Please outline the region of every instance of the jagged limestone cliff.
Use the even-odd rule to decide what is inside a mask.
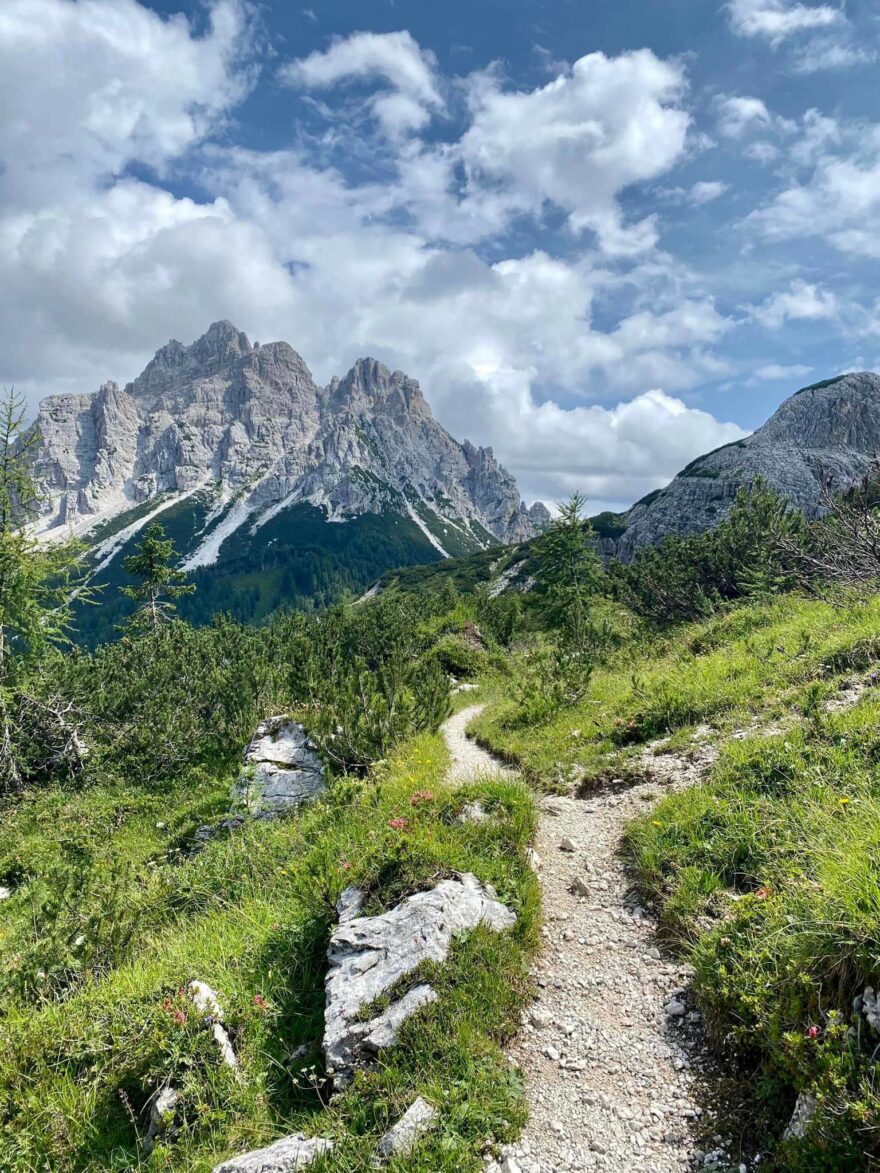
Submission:
[[[84,533],[93,545],[98,578],[113,586],[121,580],[120,562],[141,530],[154,516],[167,527],[199,587],[198,600],[183,606],[194,618],[230,608],[241,618],[261,618],[277,606],[328,602],[348,591],[359,593],[387,569],[517,542],[540,531],[549,516],[540,503],[527,510],[512,476],[498,464],[491,449],[458,442],[435,420],[417,382],[368,358],[359,360],[345,377],[319,388],[302,358],[287,343],[255,344],[228,322],[217,322],[190,347],[174,341],[161,348],[140,376],[123,388],[109,382],[92,395],[52,396],[42,401],[36,423],[41,439],[35,472],[47,492],[39,529],[48,537]],[[105,591],[100,634],[113,608]]]

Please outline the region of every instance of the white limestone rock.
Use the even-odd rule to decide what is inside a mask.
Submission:
[[[499,901],[471,875],[442,881],[429,891],[418,892],[381,916],[345,918],[335,927],[328,949],[329,968],[325,981],[326,999],[324,1045],[325,1063],[338,1088],[347,1084],[357,1066],[369,1061],[379,1049],[395,1044],[400,1026],[416,1011],[436,998],[436,993],[428,984],[420,984],[368,1021],[361,1021],[361,1011],[425,961],[444,962],[454,939],[483,923],[498,932],[513,926],[517,916]]]
[[[301,1134],[293,1134],[267,1147],[249,1152],[222,1162],[214,1167],[213,1173],[289,1173],[306,1168],[321,1156],[331,1154],[334,1146],[332,1141],[321,1138],[307,1138]]]
[[[791,1119],[783,1134],[783,1140],[804,1139],[817,1108],[817,1101],[815,1095],[810,1092],[800,1092]]]
[[[228,1033],[224,1024],[224,1014],[217,995],[209,985],[200,981],[194,980],[188,983],[188,993],[197,1011],[201,1015],[206,1026],[210,1027],[223,1063],[238,1075],[239,1065]]]
[[[381,1140],[377,1150],[379,1157],[386,1159],[396,1156],[405,1156],[411,1153],[423,1135],[427,1133],[435,1124],[438,1116],[437,1110],[422,1098],[418,1097],[398,1122],[385,1135]]]
[[[269,817],[284,813],[318,797],[326,787],[324,765],[304,727],[284,715],[270,718],[259,726],[244,752],[244,766],[232,789],[232,805],[244,807],[254,817]]]
[[[180,1096],[178,1090],[173,1087],[169,1086],[160,1090],[154,1098],[150,1106],[150,1112],[147,1132],[144,1142],[144,1148],[147,1154],[151,1153],[157,1141],[165,1135],[173,1135],[175,1116]]]

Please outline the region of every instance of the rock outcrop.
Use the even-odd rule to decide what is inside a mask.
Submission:
[[[602,552],[629,561],[640,546],[657,544],[668,534],[688,534],[711,529],[727,516],[739,488],[762,476],[770,486],[808,516],[816,516],[820,506],[820,466],[833,476],[836,485],[844,489],[863,477],[872,456],[880,452],[880,376],[872,373],[851,373],[800,390],[784,402],[766,424],[752,434],[694,460],[665,487],[650,494],[619,518],[624,532],[600,543]]]
[[[435,1125],[438,1114],[436,1109],[425,1101],[422,1097],[418,1097],[399,1121],[383,1137],[378,1145],[377,1152],[379,1158],[387,1160],[395,1156],[405,1156],[410,1154],[424,1135]]]
[[[421,982],[373,1016],[364,1018],[364,1010],[426,961],[444,962],[454,939],[483,923],[497,932],[513,926],[517,916],[494,898],[494,892],[483,887],[473,875],[466,874],[457,879],[443,880],[432,889],[414,894],[384,914],[371,917],[356,915],[360,905],[349,889],[340,901],[340,922],[332,934],[328,950],[329,969],[325,981],[326,996],[324,1050],[327,1068],[338,1088],[349,1082],[357,1066],[368,1063],[380,1049],[394,1044],[401,1025],[418,1010],[438,997],[431,986]]]
[[[294,1134],[262,1149],[252,1151],[222,1162],[214,1168],[213,1173],[293,1173],[310,1165],[321,1156],[333,1153],[333,1141],[320,1138],[307,1138],[301,1134]]]
[[[203,493],[208,505],[201,531],[186,552],[190,567],[216,562],[222,545],[242,527],[258,527],[287,506],[305,502],[324,508],[330,520],[341,521],[366,513],[390,513],[413,520],[436,548],[458,553],[530,537],[543,526],[547,514],[542,505],[529,510],[521,501],[513,478],[497,463],[491,449],[456,442],[435,419],[416,381],[369,358],[359,360],[345,377],[319,388],[302,358],[286,343],[254,344],[228,321],[220,321],[189,347],[174,340],[159,350],[140,376],[123,388],[107,382],[95,394],[51,396],[41,402],[37,424],[41,440],[35,469],[47,495],[42,531],[86,530],[144,503]]]
[[[325,770],[317,749],[302,725],[284,716],[275,716],[259,726],[244,752],[244,765],[232,791],[232,805],[245,808],[251,816],[265,818],[284,813],[318,797],[325,790]]]

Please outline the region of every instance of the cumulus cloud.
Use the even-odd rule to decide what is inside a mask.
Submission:
[[[718,126],[719,132],[726,137],[739,138],[748,130],[757,125],[765,127],[770,125],[771,119],[767,106],[760,98],[747,96],[727,95],[719,98],[717,102]]]
[[[809,374],[813,368],[802,364],[782,365],[775,362],[756,368],[748,382],[753,385],[759,382],[774,381],[786,381],[799,379]]]
[[[880,258],[880,126],[851,126],[845,135],[837,124],[825,119],[813,121],[813,138],[806,137],[793,153],[797,161],[811,164],[811,172],[805,179],[792,182],[764,206],[752,212],[745,223],[766,240],[780,241],[819,236],[844,253],[860,257]]]
[[[738,35],[763,38],[775,45],[788,37],[801,32],[827,28],[840,23],[845,19],[840,9],[825,4],[813,5],[794,3],[789,0],[729,0],[728,12],[732,28]]]
[[[688,277],[653,246],[657,230],[651,218],[628,224],[618,202],[628,187],[661,175],[683,157],[689,123],[681,68],[646,52],[584,58],[546,86],[518,93],[490,71],[466,80],[465,130],[450,142],[422,141],[418,132],[429,117],[442,112],[451,87],[410,34],[358,34],[290,66],[287,78],[302,88],[325,89],[349,79],[374,90],[367,99],[383,130],[389,179],[355,184],[309,149],[260,152],[211,140],[252,84],[250,27],[244,0],[215,0],[203,31],[181,18],[165,19],[131,0],[8,0],[0,9],[0,96],[7,116],[0,127],[1,381],[14,382],[34,396],[60,390],[92,391],[103,378],[130,379],[166,338],[193,339],[213,318],[228,317],[259,339],[284,338],[299,348],[322,382],[368,352],[420,379],[439,417],[456,435],[491,444],[518,476],[527,495],[559,498],[580,485],[597,501],[624,504],[661,482],[694,456],[741,433],[674,395],[725,369],[714,350],[732,324],[707,295],[681,292]],[[592,229],[599,243],[566,231],[560,255],[504,237],[517,215],[543,216],[548,204],[563,210],[572,230]],[[163,178],[182,175],[206,194],[199,200],[173,194]],[[607,293],[621,301],[616,315],[599,319],[594,307]],[[691,189],[696,200],[712,195],[710,183]]]
[[[839,310],[837,299],[833,293],[815,284],[811,284],[802,279],[794,279],[787,290],[774,294],[753,310],[753,316],[760,324],[770,329],[777,329],[787,321],[815,321],[835,318]]]
[[[246,91],[251,79],[242,54],[248,30],[248,11],[240,0],[216,0],[209,10],[209,28],[199,37],[182,17],[166,20],[132,0],[5,0],[0,9],[0,151],[0,192],[6,205],[33,205],[55,201],[62,187],[77,189],[117,174],[134,160],[158,170],[206,135]]]
[[[720,181],[698,181],[692,185],[688,193],[689,201],[698,206],[711,202],[717,199],[729,190],[729,185]]]
[[[651,219],[625,225],[616,198],[627,186],[663,175],[683,156],[690,118],[681,105],[685,82],[681,66],[660,60],[647,49],[610,58],[599,52],[581,58],[568,70],[543,87],[525,93],[506,90],[494,76],[483,76],[471,90],[472,122],[461,141],[461,154],[472,183],[506,183],[529,195],[536,207],[548,201],[564,209],[574,230],[593,229],[606,252],[613,255],[638,253],[656,244],[657,232]]]
[[[369,101],[371,111],[387,131],[395,136],[421,129],[444,104],[439,87],[434,54],[421,48],[407,30],[383,34],[361,32],[334,41],[328,50],[311,54],[305,58],[287,64],[278,72],[281,79],[289,85],[312,89],[324,89],[352,79],[381,80],[391,91],[372,96]]]

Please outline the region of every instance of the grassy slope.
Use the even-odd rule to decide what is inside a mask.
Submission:
[[[363,1169],[377,1138],[421,1092],[441,1108],[440,1128],[404,1167],[422,1171],[479,1169],[483,1143],[510,1134],[522,1117],[522,1098],[498,1045],[515,1027],[526,991],[525,956],[535,943],[537,887],[523,855],[534,824],[532,803],[521,785],[492,783],[452,793],[442,785],[447,753],[439,737],[421,737],[360,784],[339,780],[327,798],[293,819],[246,829],[214,843],[188,861],[173,847],[207,815],[221,809],[229,780],[201,781],[159,794],[97,790],[74,796],[43,793],[6,815],[4,869],[21,887],[2,909],[4,991],[0,1007],[0,1149],[3,1170],[209,1170],[219,1158],[299,1128],[337,1138],[333,1169]],[[500,937],[481,930],[456,948],[453,960],[435,976],[440,999],[405,1030],[402,1044],[329,1108],[316,1070],[322,1026],[324,958],[334,902],[344,885],[357,882],[370,888],[372,910],[387,907],[448,869],[473,870],[519,912],[518,926]],[[48,894],[53,862],[73,850],[89,860],[89,868],[123,889],[112,913],[132,931],[103,976],[83,980],[73,960],[68,975],[39,978],[41,941],[33,935],[33,915]],[[176,991],[195,976],[220,990],[245,1075],[240,1084],[218,1065],[211,1035],[191,1017],[177,1024],[174,1012],[192,1010]],[[136,1129],[147,1097],[168,1080],[182,1089],[186,1123],[177,1140],[137,1165]],[[453,819],[463,802],[477,795],[499,814],[489,824],[459,825]],[[81,926],[64,917],[66,940],[98,930],[85,891]],[[45,988],[51,977],[71,985],[51,998]],[[412,806],[412,794],[430,789],[434,800]],[[410,820],[404,832],[387,826],[396,815]],[[302,1043],[309,1049],[304,1059],[293,1054]]]
[[[742,1074],[725,1109],[732,1133],[774,1150],[765,1168],[818,1171],[871,1169],[880,1152],[880,1105],[867,1027],[857,1024],[858,1038],[848,1034],[853,996],[880,981],[880,696],[869,686],[859,704],[844,712],[825,711],[844,678],[863,678],[880,657],[880,599],[844,610],[788,596],[766,605],[746,606],[643,648],[621,650],[610,666],[595,673],[587,700],[538,729],[512,730],[509,681],[497,687],[495,702],[478,724],[482,740],[520,764],[533,782],[551,788],[575,776],[588,786],[638,769],[634,756],[650,738],[669,736],[668,748],[685,750],[695,723],[709,723],[723,752],[704,784],[668,798],[628,830],[627,851],[670,945],[695,963],[695,991],[714,1037]],[[819,1096],[818,1127],[809,1142],[780,1142],[798,1090],[811,1089]],[[730,738],[739,729],[751,730],[751,737]]]

